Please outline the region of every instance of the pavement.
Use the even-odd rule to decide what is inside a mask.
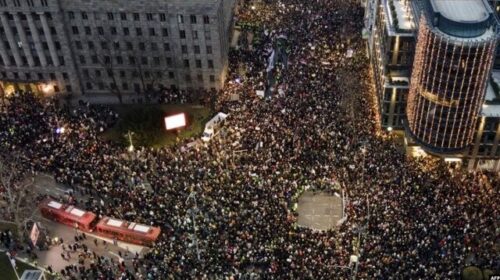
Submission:
[[[75,252],[70,252],[68,257],[68,245],[72,245],[76,243],[75,238],[76,235],[82,235],[82,231],[76,231],[74,228],[43,218],[39,212],[35,214],[34,220],[40,222],[43,229],[46,229],[50,240],[63,240],[62,244],[52,245],[46,250],[36,250],[37,258],[37,266],[44,268],[50,265],[54,271],[58,272],[69,264],[78,263],[79,255],[84,250],[80,249]],[[78,242],[81,245],[85,244],[88,248],[89,252],[94,252],[98,255],[119,261],[123,260],[129,266],[136,253],[141,256],[149,250],[149,248],[133,244],[117,241],[114,245],[112,239],[100,237],[91,233],[85,233],[87,238]],[[60,184],[56,183],[52,176],[45,174],[39,174],[35,177],[34,186],[34,190],[40,194],[45,194],[57,197],[64,196],[66,191],[70,189]],[[75,196],[79,199],[86,198],[76,191]],[[67,254],[63,260],[61,254]],[[23,254],[19,255],[23,260]],[[96,245],[94,240],[98,240]],[[122,258],[118,255],[122,253]],[[66,250],[63,250],[63,244]]]
[[[328,230],[336,227],[337,223],[342,217],[342,198],[323,192],[305,191],[299,198],[297,212],[298,210],[298,222],[299,226],[311,228],[317,230]]]

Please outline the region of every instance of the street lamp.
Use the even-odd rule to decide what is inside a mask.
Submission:
[[[390,125],[388,128],[387,126],[387,130],[388,132],[392,132],[393,130],[393,129]]]
[[[131,152],[133,152],[134,151],[134,147],[132,138],[133,132],[132,132],[129,130],[127,134],[128,139],[129,143],[128,151]]]

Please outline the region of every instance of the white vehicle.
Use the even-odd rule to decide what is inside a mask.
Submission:
[[[211,140],[216,133],[217,129],[221,126],[226,118],[227,118],[228,114],[227,114],[220,112],[219,113],[206,123],[205,127],[204,132],[201,138],[204,142],[207,142]]]

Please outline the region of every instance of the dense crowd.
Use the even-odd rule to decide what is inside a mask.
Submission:
[[[360,34],[363,12],[357,0],[279,0],[249,8],[252,3],[244,3],[238,20],[256,23],[253,32],[261,39],[250,48],[244,47],[231,51],[229,80],[217,103],[217,110],[229,113],[224,134],[203,145],[181,151],[179,147],[158,149],[140,148],[130,154],[122,147],[103,141],[99,136],[119,117],[109,109],[85,104],[69,108],[50,101],[42,101],[27,92],[9,98],[8,105],[0,116],[0,153],[19,155],[28,171],[52,173],[58,181],[71,187],[86,189],[91,199],[74,203],[103,216],[110,216],[162,227],[162,235],[150,252],[137,262],[137,268],[111,269],[108,259],[77,274],[70,268],[69,274],[94,279],[260,279],[348,279],[354,269],[349,256],[359,255],[358,279],[456,279],[467,262],[498,271],[500,263],[498,256],[498,179],[491,179],[481,173],[451,172],[443,163],[433,163],[430,169],[428,160],[407,158],[393,142],[377,128],[368,62]],[[292,208],[295,198],[304,188],[327,189],[336,181],[348,195],[347,220],[335,230],[317,231],[296,226],[296,213]],[[284,89],[284,93],[262,101],[254,93],[268,85],[268,55],[275,48],[279,38],[285,38],[288,61],[272,70],[278,77],[275,86]],[[194,235],[199,244],[200,261],[197,257]],[[346,56],[348,50],[355,51],[352,59]],[[193,215],[198,229],[193,229]]]

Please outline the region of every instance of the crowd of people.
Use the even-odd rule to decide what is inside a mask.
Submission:
[[[52,173],[58,182],[86,191],[90,198],[84,201],[76,199],[76,204],[101,216],[109,216],[161,227],[162,235],[148,254],[138,260],[135,268],[110,269],[110,262],[85,268],[77,274],[93,279],[346,279],[356,272],[359,279],[456,279],[465,265],[470,264],[499,271],[498,244],[498,181],[480,173],[452,172],[442,163],[430,163],[425,159],[408,158],[387,135],[379,131],[368,62],[361,37],[363,10],[357,0],[280,0],[243,4],[237,19],[256,23],[255,33],[260,39],[258,43],[231,51],[228,83],[215,103],[216,110],[229,113],[224,134],[211,140],[208,144],[181,151],[180,147],[155,149],[139,147],[134,153],[100,138],[100,134],[116,122],[118,115],[108,108],[85,105],[67,108],[54,102],[40,100],[29,93],[20,93],[10,98],[0,117],[0,151],[2,155],[16,155],[28,171]],[[324,189],[333,184],[341,186],[348,197],[347,220],[336,229],[318,231],[296,226],[297,215],[292,206],[303,188]],[[278,38],[287,38],[287,66],[272,70],[281,72],[276,86],[284,92],[262,100],[254,93],[269,84],[266,72],[270,50],[275,49]],[[352,263],[351,255],[358,255],[359,265]],[[75,277],[71,267],[64,275]],[[347,50],[353,50],[354,57],[347,57]]]

